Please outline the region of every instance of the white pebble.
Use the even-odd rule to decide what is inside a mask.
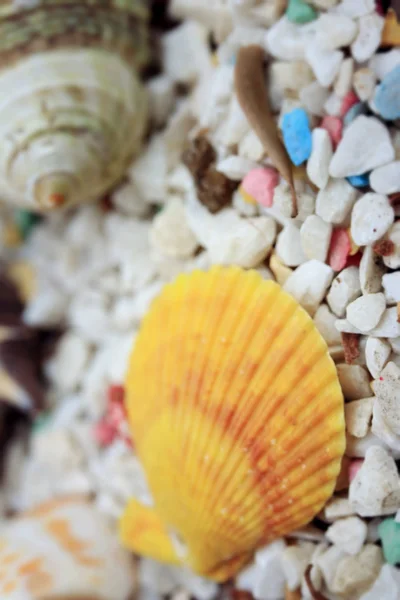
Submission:
[[[367,193],[358,200],[355,204],[352,212],[351,229],[351,234],[355,243],[361,246],[368,245],[378,240],[388,231],[394,220],[394,211],[386,196],[373,193]]]
[[[368,337],[365,351],[367,368],[368,368],[371,374],[374,379],[378,378],[388,359],[391,353],[391,345],[385,340],[372,337]]]
[[[165,73],[175,82],[187,84],[193,83],[200,74],[204,74],[211,70],[211,65],[210,54],[208,49],[207,30],[197,22],[193,21],[185,21],[185,22],[162,36],[162,54]],[[182,48],[186,51],[182,54]]]
[[[317,81],[313,81],[313,82],[304,87],[300,90],[299,97],[302,104],[307,111],[310,115],[323,116],[324,114],[324,106],[328,98],[329,94],[328,89],[320,85]]]
[[[368,334],[376,337],[391,338],[400,336],[400,324],[398,321],[397,308],[395,307],[386,309],[377,327],[370,331]]]
[[[238,150],[239,156],[248,160],[256,162],[260,161],[265,155],[265,150],[260,140],[256,134],[253,130],[252,130],[245,134],[245,135],[239,143]]]
[[[331,288],[327,297],[328,304],[332,311],[339,317],[343,317],[345,314],[346,308],[349,303],[354,301],[361,293],[359,274],[359,269],[356,267],[348,267],[341,272],[333,281]]]
[[[343,15],[332,13],[323,13],[316,22],[316,42],[323,50],[334,50],[351,44],[357,35],[357,25],[355,21],[349,17]]]
[[[370,60],[368,66],[374,73],[377,79],[380,80],[384,79],[390,72],[400,64],[400,49],[394,48],[388,52],[384,52],[375,54]]]
[[[154,77],[150,80],[147,86],[148,92],[148,97],[150,108],[150,114],[152,122],[158,127],[165,125],[168,118],[173,109],[175,101],[175,88],[174,83],[170,77],[165,74],[161,74]]]
[[[385,265],[391,269],[396,269],[400,268],[400,221],[396,221],[390,229],[388,233],[387,238],[394,243],[394,249],[393,253],[388,256],[383,257],[383,261]]]
[[[400,354],[400,337],[396,337],[388,340],[390,342],[393,352],[398,355]]]
[[[282,553],[281,558],[282,569],[289,589],[294,590],[300,587],[303,576],[307,567],[311,560],[315,547],[313,543],[305,542],[301,544],[303,545],[287,547]]]
[[[174,258],[189,258],[194,254],[198,244],[197,240],[187,221],[185,208],[183,202],[180,198],[173,198],[160,213],[155,216],[152,222],[149,235],[150,244],[154,249],[167,256]]]
[[[339,96],[334,92],[332,92],[328,97],[325,103],[324,108],[325,111],[328,115],[333,116],[339,116],[341,111],[342,102],[342,98]]]
[[[236,579],[236,586],[240,589],[251,592],[256,600],[273,600],[284,596],[285,578],[282,568],[281,559],[282,553],[286,546],[283,540],[278,540],[257,551],[255,558],[255,562],[240,572]]]
[[[345,221],[357,198],[357,191],[344,179],[330,179],[324,189],[320,189],[317,196],[316,205],[316,213],[327,222],[337,224],[341,224]]]
[[[385,449],[378,446],[372,446],[366,452],[365,459],[361,467],[350,484],[349,491],[349,498],[351,505],[360,516],[367,517],[371,517],[389,514],[395,512],[400,504],[400,484],[396,464],[394,460]]]
[[[326,304],[322,304],[315,313],[314,318],[314,322],[317,328],[329,347],[342,344],[340,332],[336,329],[335,324],[336,319],[335,315],[331,312]]]
[[[324,518],[329,522],[354,515],[354,511],[351,507],[348,498],[342,497],[333,496],[326,504],[323,510]]]
[[[296,267],[303,263],[307,260],[307,256],[304,254],[302,246],[300,231],[293,223],[289,222],[283,229],[278,236],[276,247],[276,253],[279,259],[287,266],[292,267]]]
[[[400,191],[400,161],[396,161],[377,168],[372,171],[370,175],[370,185],[373,190],[379,193],[388,195]]]
[[[143,217],[147,215],[150,209],[149,203],[144,200],[138,193],[136,187],[132,182],[128,182],[117,189],[112,195],[111,199],[114,206],[122,213],[132,217]]]
[[[90,346],[82,337],[72,331],[70,331],[63,335],[63,336],[58,344],[55,352],[51,358],[46,364],[46,373],[54,385],[64,393],[73,391],[80,382],[90,355]]]
[[[361,333],[357,328],[350,324],[348,320],[346,319],[340,319],[335,322],[335,326],[339,332],[361,334]]]
[[[187,211],[188,224],[203,247],[207,249],[213,264],[235,264],[247,268],[258,266],[269,252],[275,239],[276,233],[276,224],[274,220],[268,217],[261,217],[249,219],[241,219],[234,209],[228,208],[221,211],[217,214],[213,215],[198,201],[196,195],[193,193],[188,196]]]
[[[384,124],[376,118],[360,115],[345,129],[343,137],[338,146],[330,164],[330,175],[333,177],[344,177],[363,174],[377,167],[394,160],[394,150],[388,130]]]
[[[337,364],[337,370],[339,379],[344,395],[347,400],[357,400],[369,397],[371,394],[371,390],[369,382],[369,377],[366,369],[359,365]]]
[[[323,578],[328,588],[330,589],[333,583],[334,576],[336,572],[338,566],[342,558],[347,555],[339,548],[337,546],[333,545],[320,554],[315,560],[315,564],[322,570]]]
[[[41,290],[30,300],[23,313],[23,320],[25,324],[35,327],[49,327],[60,324],[63,321],[68,304],[68,299],[63,291],[52,286],[47,286]]]
[[[378,577],[368,591],[361,596],[360,600],[398,600],[400,597],[400,570],[394,566],[389,564],[384,564],[381,569]]]
[[[338,74],[334,84],[334,89],[335,93],[338,97],[343,98],[347,93],[351,91],[352,87],[353,74],[354,70],[354,61],[351,57],[343,60]]]
[[[221,117],[217,115],[217,120],[222,122],[215,134],[216,141],[224,146],[229,147],[239,144],[241,141],[250,130],[248,122],[235,95],[234,95],[231,100],[226,117],[221,120]],[[201,124],[206,127],[208,114],[207,117],[202,120]],[[210,109],[213,116],[215,116],[215,105]]]
[[[371,430],[373,434],[379,438],[391,452],[392,455],[395,459],[400,457],[400,436],[395,433],[392,428],[390,423],[387,420],[378,401],[375,401],[373,407],[373,416]]]
[[[356,556],[343,557],[337,567],[330,589],[335,593],[347,598],[355,598],[361,593],[368,590],[379,574],[383,561],[382,548],[372,544],[366,544]]]
[[[381,41],[381,35],[384,24],[384,18],[379,15],[376,12],[371,14],[363,16],[359,18],[359,31],[357,37],[351,47],[352,56],[358,63],[362,63],[371,58],[379,46]]]
[[[266,43],[269,53],[276,58],[291,61],[304,59],[305,50],[307,43],[313,35],[313,30],[303,26],[299,26],[289,21],[286,16],[282,16],[268,31],[266,35]]]
[[[241,188],[240,190],[240,186],[237,190],[235,190],[232,196],[232,205],[237,211],[241,216],[252,217],[260,215],[259,205],[247,201],[243,194]]]
[[[392,305],[400,301],[400,272],[394,272],[383,275],[382,279],[382,283],[384,290],[386,300],[389,305]]]
[[[376,82],[376,78],[375,74],[372,69],[366,67],[358,69],[354,74],[353,77],[353,83],[354,89],[361,101],[365,101],[369,100],[372,96],[374,91]]]
[[[325,295],[328,288],[331,283],[333,276],[333,270],[327,265],[317,260],[310,260],[297,268],[289,277],[284,285],[284,289],[289,293],[313,316]]]
[[[353,516],[337,520],[334,524],[330,526],[326,532],[326,538],[343,551],[351,555],[356,555],[361,549],[366,539],[367,533],[367,527],[366,523],[356,516]]]
[[[347,320],[359,330],[364,333],[369,331],[377,326],[386,308],[386,304],[384,294],[381,293],[364,295],[354,301],[347,306],[346,313]]]
[[[333,154],[332,145],[328,132],[321,128],[315,128],[312,132],[312,151],[310,157],[307,162],[307,174],[312,183],[313,183],[320,189],[324,188],[327,184],[329,176],[329,165]]]
[[[362,438],[366,436],[369,430],[372,416],[373,402],[373,398],[364,398],[362,399],[353,401],[345,404],[345,414],[346,428],[350,435],[358,438]]]
[[[240,181],[253,169],[257,167],[257,163],[254,162],[242,157],[232,155],[222,160],[217,163],[216,170],[222,173],[227,177],[232,180],[236,181]]]
[[[382,371],[379,379],[375,380],[373,384],[373,388],[383,417],[391,430],[400,436],[400,370],[393,362],[389,362]]]
[[[324,87],[329,87],[334,82],[335,78],[338,73],[344,56],[343,52],[336,50],[328,50],[321,48],[316,41],[308,42],[305,53],[305,58],[312,69],[319,83]]]
[[[375,11],[375,4],[374,0],[344,0],[338,7],[338,12],[345,14],[350,17],[353,18],[361,17]]]
[[[370,293],[376,293],[380,291],[382,287],[382,276],[385,271],[381,259],[374,252],[371,246],[365,246],[359,269],[360,275],[360,280],[362,292],[365,294]]]
[[[328,252],[332,233],[332,226],[324,221],[317,215],[310,215],[304,222],[301,228],[300,233],[302,249],[305,255],[309,259],[316,259],[325,263]]]
[[[370,431],[365,437],[359,438],[346,434],[346,456],[353,458],[364,458],[367,451],[370,447],[377,446],[381,447],[388,450],[388,446],[386,444]]]
[[[269,72],[269,78],[270,92],[271,94],[271,87],[276,95],[277,93],[281,99],[281,101],[289,90],[298,92],[305,86],[311,83],[314,79],[312,72],[309,66],[305,61],[298,60],[296,61],[280,61],[272,62]]]

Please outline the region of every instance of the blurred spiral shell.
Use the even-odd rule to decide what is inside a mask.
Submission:
[[[166,561],[184,563],[200,574],[219,581],[227,579],[250,559],[256,548],[307,523],[316,515],[333,492],[345,446],[343,398],[335,367],[323,339],[309,316],[296,301],[272,281],[264,281],[258,273],[237,268],[215,267],[209,271],[182,275],[173,283],[166,286],[145,318],[130,360],[126,384],[128,416],[136,449],[144,467],[155,504],[154,508],[141,506],[135,499],[129,503],[119,526],[122,542],[136,552]]]
[[[146,0],[3,0],[0,5],[0,200],[43,212],[57,206],[74,204],[99,197],[120,179],[139,147],[146,124],[146,97],[138,74],[148,58],[147,34],[149,13]]]

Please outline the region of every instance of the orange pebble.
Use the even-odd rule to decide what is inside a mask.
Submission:
[[[386,16],[381,40],[381,46],[400,46],[400,24],[397,19],[396,15],[393,9],[389,9]]]

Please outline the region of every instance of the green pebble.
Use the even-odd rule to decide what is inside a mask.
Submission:
[[[394,518],[387,518],[378,527],[379,534],[381,538],[384,556],[387,563],[394,565],[400,562],[400,523],[395,522]]]
[[[26,210],[17,210],[15,216],[15,221],[18,228],[23,239],[27,238],[31,230],[34,226],[40,219],[38,215]]]
[[[49,422],[51,417],[50,413],[42,413],[36,417],[33,423],[33,431],[35,432],[39,432],[46,428],[46,427]]]
[[[296,23],[303,24],[315,20],[317,17],[317,13],[314,8],[302,0],[289,0],[288,9],[287,7],[286,15],[289,21]]]

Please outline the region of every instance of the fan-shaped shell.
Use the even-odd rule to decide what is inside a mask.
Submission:
[[[123,542],[138,552],[176,560],[169,539],[175,544],[180,559],[200,574],[223,581],[248,560],[256,548],[309,522],[333,493],[345,445],[343,399],[334,364],[329,356],[326,345],[308,314],[274,282],[264,281],[257,272],[231,268],[214,267],[211,271],[181,275],[174,283],[168,285],[154,302],[142,325],[130,362],[127,379],[127,408],[135,445],[144,467],[154,499],[156,516],[133,501],[120,523]]]
[[[0,12],[0,198],[36,210],[44,211],[60,205],[71,204],[96,198],[103,193],[122,176],[138,147],[146,124],[146,98],[137,73],[147,59],[147,0],[15,0],[1,3]]]

